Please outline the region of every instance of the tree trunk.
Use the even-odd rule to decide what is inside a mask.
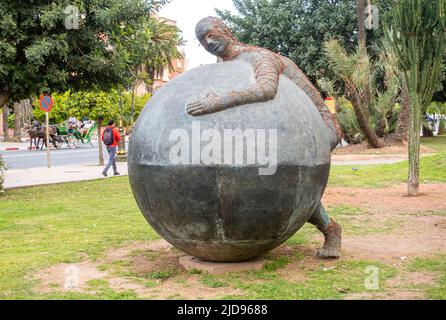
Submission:
[[[8,121],[9,109],[6,105],[9,99],[9,94],[5,92],[1,92],[3,93],[0,93],[0,110],[1,108],[3,112],[2,113],[3,127],[2,129],[4,133],[4,141],[7,141],[9,138]]]
[[[357,95],[347,88],[348,93],[347,94],[348,100],[352,103],[353,107],[358,123],[359,127],[366,137],[370,146],[374,148],[381,148],[385,147],[384,141],[378,137],[376,133],[369,125],[369,121],[368,117],[363,109],[359,98]]]
[[[356,0],[356,5],[358,20],[358,41],[359,47],[365,48],[366,46],[366,38],[365,21],[366,17],[365,16],[365,9],[364,0]]]
[[[376,135],[380,138],[383,138],[386,133],[387,126],[387,119],[382,116],[380,116],[380,118],[376,127],[375,130]]]
[[[407,142],[409,138],[410,113],[410,98],[407,83],[403,78],[403,84],[401,92],[401,108],[400,113],[397,124],[396,131],[396,138],[403,142]]]
[[[358,41],[359,51],[362,56],[367,57],[367,47],[365,21],[366,23],[365,8],[365,0],[356,0],[356,5],[358,21]],[[370,82],[369,76],[368,74],[366,80],[364,89],[365,99],[365,104],[370,105],[372,98],[369,81]]]
[[[421,118],[421,107],[419,104],[417,95],[412,93],[410,99],[411,100],[410,109],[410,118],[409,141],[409,168],[408,191],[408,196],[419,196],[419,179],[420,157],[420,147],[421,139],[420,135],[422,123]]]
[[[22,108],[23,110],[22,105],[23,101],[19,102],[15,102],[14,105],[14,113],[15,117],[14,122],[14,137],[13,139],[18,142],[21,142],[21,126]]]
[[[5,105],[3,108],[3,124],[4,140],[5,142],[9,140],[9,132],[8,121],[9,111],[9,107]]]
[[[4,107],[5,106],[9,99],[9,94],[4,92],[0,94],[0,109]]]
[[[132,94],[131,109],[130,124],[128,125],[132,126],[134,122],[134,116],[135,100],[135,87],[133,84],[131,91],[132,89]]]
[[[103,166],[105,165],[104,160],[103,150],[102,137],[102,120],[98,120],[97,122],[98,126],[97,125],[98,135],[98,140],[99,158],[99,166]]]
[[[9,112],[9,108],[8,106],[4,106],[3,109],[3,136],[4,140],[2,141],[11,141],[9,135],[9,127],[8,122]]]

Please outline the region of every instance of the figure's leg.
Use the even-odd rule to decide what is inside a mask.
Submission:
[[[317,256],[321,258],[340,258],[341,254],[341,248],[342,228],[332,219],[328,215],[322,204],[320,204],[318,208],[308,222],[314,225],[324,234],[325,240],[323,247],[317,252]]]

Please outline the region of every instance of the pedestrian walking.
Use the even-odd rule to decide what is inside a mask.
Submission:
[[[117,170],[116,160],[118,145],[121,140],[121,137],[118,130],[115,126],[114,120],[110,120],[107,126],[102,135],[102,140],[106,146],[109,155],[109,159],[102,173],[103,176],[108,177],[108,170],[113,166],[114,175],[116,176],[121,174]]]

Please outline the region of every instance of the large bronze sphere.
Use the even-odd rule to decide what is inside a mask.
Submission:
[[[169,82],[156,93],[140,115],[132,135],[129,148],[129,173],[132,189],[140,209],[149,223],[165,240],[186,253],[209,261],[242,261],[256,257],[278,246],[288,239],[306,223],[320,202],[328,180],[330,165],[330,133],[313,103],[293,82],[282,76],[277,97],[272,101],[241,106],[220,112],[198,117],[189,116],[185,109],[186,104],[212,89],[215,93],[244,88],[256,81],[251,66],[238,60],[193,69]],[[277,131],[277,168],[274,175],[259,175],[260,164],[249,164],[245,154],[243,164],[207,164],[194,162],[177,164],[172,161],[172,149],[179,141],[171,139],[180,131],[187,132],[192,140],[194,125],[196,130],[198,123],[202,134],[206,129],[215,129],[224,136],[223,129],[253,129],[256,133]],[[190,141],[190,159],[197,157],[197,142]],[[210,142],[200,141],[198,147],[204,148]]]

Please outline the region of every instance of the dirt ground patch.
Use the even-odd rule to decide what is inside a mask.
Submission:
[[[356,188],[342,187],[329,187],[326,191],[322,202],[329,205],[344,205],[363,208],[372,213],[379,213],[382,215],[408,214],[420,212],[429,212],[446,211],[446,184],[425,184],[420,186],[422,195],[418,197],[407,197],[407,185],[402,184],[400,185],[377,189]]]
[[[105,272],[99,271],[96,264],[89,262],[82,262],[75,264],[61,264],[49,267],[42,270],[35,274],[34,278],[40,281],[40,283],[36,289],[41,292],[49,293],[55,290],[63,292],[70,292],[74,290],[84,293],[88,282],[92,280],[101,279],[105,278],[106,274]]]
[[[360,217],[349,217],[352,221],[366,217],[368,222],[380,229],[383,225],[388,225],[398,219],[400,226],[388,232],[384,233],[344,237],[343,246],[346,254],[352,257],[360,257],[368,259],[376,259],[388,262],[395,262],[402,258],[408,258],[418,256],[423,256],[442,253],[446,253],[446,216],[431,214],[430,213],[446,212],[446,185],[442,184],[422,185],[423,196],[413,198],[405,196],[406,186],[402,185],[379,189],[370,189],[334,187],[328,189],[323,200],[324,204],[331,206],[341,205],[361,208],[366,212]]]
[[[372,292],[350,294],[346,296],[346,300],[418,300],[424,298],[424,291],[418,286],[428,285],[433,283],[437,280],[435,276],[431,274],[417,272],[407,273],[405,272],[387,282],[389,289],[384,292],[380,292],[376,293]],[[403,288],[405,287],[412,287],[410,289]],[[403,283],[405,286],[401,288]]]
[[[175,278],[171,277],[181,271],[177,260],[184,254],[174,249],[164,240],[155,241],[130,243],[119,248],[108,250],[103,258],[93,262],[83,262],[72,264],[60,264],[43,269],[33,275],[33,279],[39,280],[39,284],[35,289],[40,292],[47,293],[55,292],[93,294],[101,288],[92,287],[92,283],[105,283],[109,288],[118,292],[132,291],[140,298],[161,300],[172,299],[212,299],[230,295],[242,295],[241,291],[230,287],[220,288],[211,288],[200,283],[198,275],[184,273]],[[116,268],[112,266],[101,272],[101,266],[116,263]]]

